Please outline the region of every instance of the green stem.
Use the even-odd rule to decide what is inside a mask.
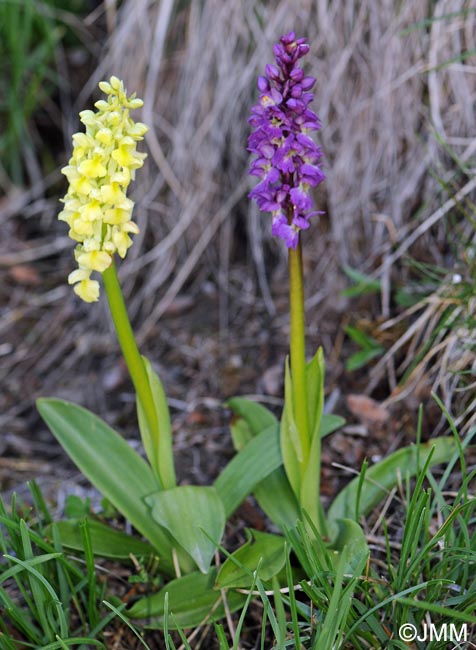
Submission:
[[[135,339],[128,315],[120,285],[114,260],[111,265],[102,275],[111,314],[120,346],[134,386],[137,395],[143,407],[150,431],[157,431],[158,423],[154,403],[148,378],[144,364],[138,348]]]
[[[290,353],[291,375],[293,390],[294,415],[300,439],[303,456],[303,463],[305,468],[309,454],[310,442],[306,383],[305,331],[304,289],[303,280],[302,255],[301,243],[299,239],[296,249],[289,248],[289,271],[290,283],[289,287],[290,295]]]

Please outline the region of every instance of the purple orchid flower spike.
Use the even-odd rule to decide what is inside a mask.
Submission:
[[[315,97],[311,90],[317,80],[313,77],[306,76],[297,61],[309,52],[309,47],[303,38],[296,39],[294,31],[282,36],[273,49],[276,63],[265,65],[265,75],[258,78],[259,101],[252,109],[249,121],[253,129],[248,140],[248,150],[256,156],[251,164],[250,173],[261,180],[248,196],[255,199],[261,211],[272,213],[272,233],[285,241],[287,247],[295,249],[298,243],[300,230],[308,229],[310,217],[321,213],[314,210],[309,190],[323,181],[325,177],[318,164],[323,153],[308,134],[320,128],[319,118],[308,106]]]

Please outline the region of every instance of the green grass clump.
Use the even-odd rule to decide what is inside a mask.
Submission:
[[[0,77],[0,121],[4,126],[0,138],[0,156],[8,176],[15,185],[22,185],[24,178],[25,159],[32,156],[33,142],[30,122],[33,114],[44,105],[55,83],[56,76],[54,63],[55,49],[60,38],[60,29],[48,10],[48,3],[25,0],[21,2],[8,1],[0,3],[0,58],[2,70]]]
[[[65,57],[64,49],[79,41],[74,31],[80,26],[75,16],[86,12],[89,6],[87,0],[71,0],[67,3],[56,0],[3,0],[0,4],[0,125],[0,173],[3,181],[7,180],[17,186],[23,186],[27,181],[38,180],[45,171],[41,159],[51,160],[51,144],[39,126],[38,115],[43,112],[41,122],[49,125],[49,130],[57,128],[56,118],[46,117],[46,113],[56,110],[50,98],[58,91],[60,84],[67,85],[64,79],[61,83],[57,62]]]
[[[105,586],[98,581],[93,555],[89,549],[87,524],[84,529],[86,553],[83,561],[72,559],[64,554],[61,541],[53,526],[53,541],[46,541],[42,533],[44,526],[51,523],[51,517],[37,484],[31,483],[31,489],[35,505],[34,509],[22,509],[14,495],[9,509],[0,498],[0,608],[0,650],[11,650],[28,647],[52,650],[69,647],[105,647],[100,638],[102,631],[115,615],[107,611],[102,605]]]
[[[464,454],[472,436],[468,436],[459,446],[459,451],[438,479],[426,462],[416,481],[401,485],[398,494],[393,494],[378,520],[377,532],[368,533],[371,555],[366,571],[341,574],[333,567],[332,558],[324,545],[315,543],[303,525],[289,533],[289,540],[307,575],[298,585],[311,602],[302,601],[298,607],[289,599],[291,621],[288,626],[294,637],[291,647],[316,650],[402,648],[408,647],[399,637],[399,628],[405,624],[412,624],[422,638],[432,624],[437,634],[414,647],[437,650],[448,648],[448,639],[436,638],[444,625],[458,633],[465,625],[467,645],[462,644],[457,647],[471,647],[471,639],[476,637],[476,499],[470,491],[475,482],[476,470],[467,472]],[[459,490],[454,487],[458,462],[461,478]]]

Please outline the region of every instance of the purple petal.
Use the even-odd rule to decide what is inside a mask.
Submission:
[[[263,93],[268,92],[270,88],[270,86],[269,82],[267,78],[263,76],[259,76],[257,82],[257,86],[259,91]]]
[[[290,195],[292,203],[300,212],[304,212],[308,210],[312,207],[312,201],[308,194],[298,187],[299,188],[292,188],[290,191]]]
[[[308,220],[308,215],[304,216],[304,215],[297,214],[299,215],[294,216],[292,220],[293,225],[300,229],[305,230],[309,228],[310,224]]]
[[[316,78],[309,76],[308,77],[304,77],[304,78],[301,83],[303,90],[309,90],[313,87],[316,82]]]
[[[288,45],[294,42],[295,40],[295,31],[291,31],[286,34],[280,37],[280,42],[284,44],[284,45]]]
[[[307,183],[314,187],[316,186],[325,179],[325,175],[319,167],[305,163],[302,166],[300,171],[301,173],[303,182]]]
[[[296,67],[291,71],[290,76],[291,79],[296,82],[301,82],[301,81],[304,77],[304,73],[302,69],[298,67]]]
[[[279,81],[280,79],[280,74],[279,70],[275,65],[271,64],[267,64],[265,67],[265,73],[267,77],[275,81]]]

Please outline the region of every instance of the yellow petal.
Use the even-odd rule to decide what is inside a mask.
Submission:
[[[111,182],[118,183],[126,188],[130,182],[131,178],[131,174],[128,168],[124,167],[122,170],[115,173],[111,176]]]
[[[117,249],[118,254],[122,258],[124,258],[127,252],[128,248],[132,245],[132,241],[130,237],[124,232],[120,230],[116,227],[113,232],[112,237],[114,243]]]
[[[64,221],[69,224],[72,216],[73,216],[74,212],[65,208],[58,215],[58,220]]]
[[[95,124],[97,118],[94,112],[90,110],[84,110],[79,113],[80,119],[81,122],[86,126]]]
[[[79,173],[76,166],[74,165],[69,164],[61,169],[61,173],[66,176],[66,177],[71,184],[71,180],[75,179],[79,177]]]
[[[99,156],[94,156],[92,159],[86,160],[81,163],[78,168],[79,172],[85,176],[89,178],[93,178],[104,177],[107,172],[106,167],[102,163]]]
[[[133,165],[136,163],[136,159],[132,153],[127,146],[120,146],[120,147],[112,151],[111,156],[120,166],[124,167],[128,167]]]
[[[111,256],[107,253],[103,251],[94,250],[94,251],[80,253],[77,257],[78,264],[82,267],[88,269],[100,272],[104,272],[111,264],[112,260]]]
[[[107,101],[103,100],[98,100],[100,101],[95,102],[94,106],[101,112],[106,112],[110,110],[110,105]]]
[[[143,100],[138,98],[133,98],[128,100],[123,104],[127,107],[131,109],[141,108],[143,105]]]
[[[101,144],[108,145],[112,142],[113,137],[111,132],[110,129],[104,128],[100,129],[99,129],[95,136],[96,140],[98,140]]]
[[[89,202],[81,207],[80,211],[82,218],[88,221],[93,221],[102,219],[103,214],[99,200],[94,199]]]
[[[98,301],[99,297],[99,284],[96,280],[85,279],[80,282],[74,286],[74,290],[77,295],[85,302],[94,302]]]
[[[91,271],[84,269],[76,269],[68,275],[68,284],[74,284],[89,278],[91,273]]]
[[[89,180],[84,176],[78,176],[78,177],[70,181],[70,186],[72,190],[78,194],[85,196],[89,195],[92,191],[93,187]]]
[[[86,150],[94,146],[94,141],[91,137],[84,133],[80,132],[79,133],[75,133],[72,137],[74,145],[82,148]]]
[[[80,214],[79,216],[71,221],[71,229],[77,234],[83,236],[83,240],[86,237],[90,237],[94,235],[94,230],[92,222],[82,218]]]
[[[122,227],[123,231],[128,233],[139,234],[140,232],[138,225],[134,222],[133,221],[129,221],[125,223],[124,223]]]
[[[129,221],[130,217],[130,211],[115,207],[115,208],[107,210],[105,213],[104,220],[105,223],[113,225],[117,225],[124,224]]]
[[[143,139],[143,135],[148,131],[148,127],[143,123],[139,122],[135,123],[130,119],[131,124],[127,128],[127,134],[135,140],[139,140]]]
[[[100,193],[102,201],[107,204],[111,204],[115,205],[124,203],[126,201],[126,197],[124,193],[119,186],[119,183],[112,183],[103,185],[100,190]]]
[[[123,83],[118,77],[114,75],[110,77],[110,84],[112,88],[116,91],[124,91]]]
[[[100,81],[98,85],[101,91],[105,93],[106,94],[111,94],[113,90],[111,86],[108,82],[104,81]]]

